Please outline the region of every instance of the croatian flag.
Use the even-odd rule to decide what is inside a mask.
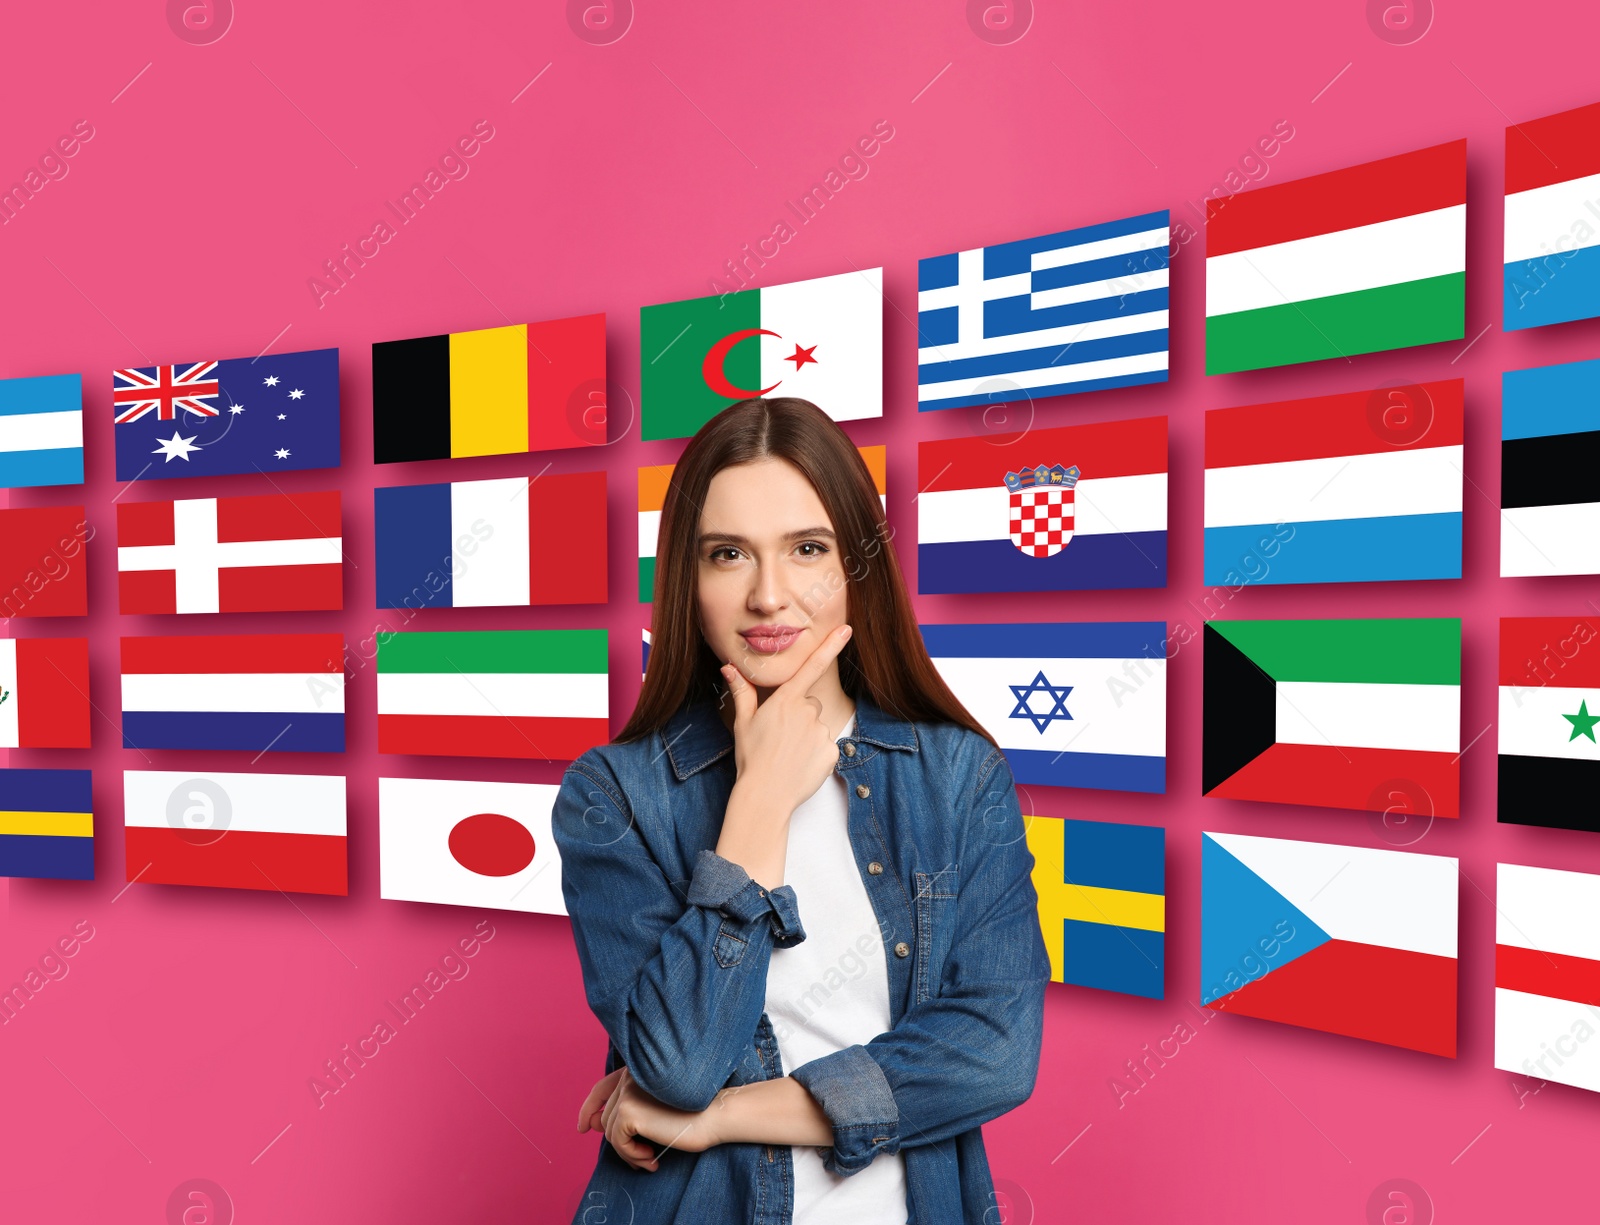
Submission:
[[[344,712],[344,641],[339,633],[187,637],[126,637],[122,639],[123,747],[138,749],[234,749],[252,752],[343,752],[345,747]]]
[[[918,407],[922,411],[983,405],[1166,381],[1168,376],[1168,282],[1169,212],[1162,211],[993,246],[920,259],[918,287]]]
[[[1030,431],[1012,446],[996,446],[984,437],[919,443],[918,548],[918,591],[925,594],[1165,587],[1167,579],[1167,418],[1152,418]]]
[[[1503,328],[1510,331],[1600,315],[1600,102],[1505,128],[1505,194]]]
[[[1016,782],[1054,786],[1165,793],[1166,625],[1158,622],[973,624],[922,625],[920,629],[931,659],[953,693],[1004,750]]]

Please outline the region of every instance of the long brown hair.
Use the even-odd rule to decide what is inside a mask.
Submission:
[[[997,743],[952,693],[931,661],[920,633],[871,473],[851,438],[816,405],[801,398],[755,398],[735,402],[708,421],[691,439],[674,468],[661,515],[654,582],[652,644],[642,690],[632,714],[614,742],[642,740],[662,728],[683,704],[704,698],[720,700],[727,690],[719,671],[721,664],[699,629],[697,597],[700,516],[713,477],[725,467],[771,458],[785,459],[805,475],[815,489],[835,531],[845,573],[848,619],[856,630],[837,658],[842,689],[853,699],[864,696],[887,713],[908,720],[955,723]]]

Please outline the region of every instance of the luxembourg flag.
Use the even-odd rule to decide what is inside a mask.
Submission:
[[[918,444],[918,589],[920,593],[970,593],[1164,587],[1167,581],[1167,417],[1031,430],[1010,446],[997,446],[987,437],[966,437]]]
[[[920,628],[932,661],[954,694],[1003,749],[1017,783],[1153,793],[1165,793],[1166,629],[1165,622],[926,624]]]
[[[388,608],[519,606],[603,602],[607,601],[605,472],[596,471],[382,488],[375,489],[377,607]]]
[[[1207,411],[1205,442],[1204,582],[1210,585],[1323,583],[1460,578],[1462,573],[1463,379]]]
[[[237,749],[253,752],[344,752],[344,642],[341,634],[127,637],[122,639],[123,747],[135,749]]]
[[[1600,102],[1505,128],[1505,195],[1503,329],[1517,330],[1600,315],[1600,161]]]

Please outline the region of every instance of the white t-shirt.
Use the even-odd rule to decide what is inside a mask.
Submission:
[[[847,782],[837,769],[794,813],[790,821],[784,882],[793,888],[806,939],[792,948],[773,950],[767,976],[766,1012],[774,1029],[785,1072],[852,1045],[865,1044],[891,1027],[886,956],[882,935],[849,841]],[[907,1219],[906,1180],[902,1155],[880,1155],[860,1172],[845,1178],[826,1171],[817,1148],[797,1146],[792,1149],[794,1174],[794,1225],[903,1225]],[[853,715],[838,739],[853,732]]]

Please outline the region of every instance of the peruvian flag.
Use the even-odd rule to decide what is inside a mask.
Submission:
[[[8,639],[0,639],[0,748],[90,748],[89,660],[86,638],[52,638]]]

